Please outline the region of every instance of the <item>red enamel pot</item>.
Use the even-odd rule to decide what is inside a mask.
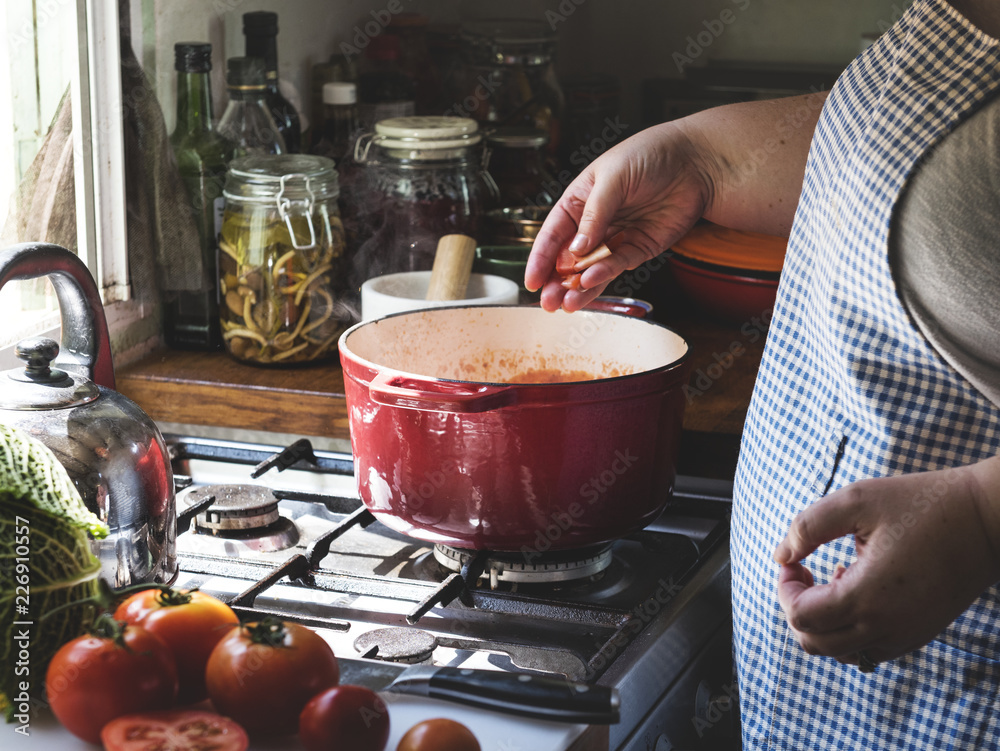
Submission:
[[[344,332],[339,343],[360,496],[369,510],[388,527],[423,540],[465,548],[525,552],[575,548],[613,540],[644,527],[662,511],[671,494],[684,407],[683,387],[689,374],[686,342],[672,330],[642,318],[597,311],[548,313],[536,307],[491,306],[426,309],[361,323]],[[569,374],[570,382],[547,382],[551,373]]]

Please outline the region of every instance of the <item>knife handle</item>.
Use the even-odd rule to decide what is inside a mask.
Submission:
[[[544,720],[603,725],[619,722],[620,699],[616,689],[602,686],[531,674],[443,667],[435,669],[426,685],[428,697],[444,699],[486,709]]]

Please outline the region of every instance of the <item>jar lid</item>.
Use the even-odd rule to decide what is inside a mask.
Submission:
[[[257,154],[236,158],[230,164],[223,194],[227,200],[238,201],[274,200],[279,194],[290,199],[311,198],[317,200],[334,199],[339,196],[338,180],[334,161],[326,157],[302,154],[262,155]]]
[[[436,149],[449,149],[476,144],[482,139],[477,121],[467,117],[452,117],[417,116],[413,117],[392,117],[387,120],[379,120],[375,125],[375,135],[377,144],[387,149],[405,148]]]
[[[357,103],[357,86],[353,82],[326,82],[322,88],[322,99],[324,104],[337,105],[345,105]]]
[[[549,137],[547,133],[540,129],[528,127],[503,127],[487,133],[487,142],[492,145],[508,148],[538,148],[548,143]]]
[[[413,159],[437,159],[454,155],[455,150],[461,150],[479,143],[482,138],[477,122],[469,118],[442,116],[408,116],[378,121],[375,125],[375,132],[372,142],[394,157]]]

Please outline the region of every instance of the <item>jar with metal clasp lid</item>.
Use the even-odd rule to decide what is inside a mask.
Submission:
[[[478,124],[469,118],[419,116],[387,119],[376,123],[373,133],[362,136],[356,143],[355,156],[361,168],[350,197],[352,226],[357,228],[357,245],[352,250],[352,287],[358,287],[369,278],[389,273],[431,269],[439,237],[448,234],[476,235],[479,220],[489,195],[495,195],[496,187],[487,171]]]
[[[343,272],[345,241],[338,206],[339,185],[334,163],[326,157],[303,155],[252,155],[231,161],[224,190],[226,204],[219,245],[220,293],[220,317],[226,350],[238,360],[259,365],[281,366],[307,363],[330,358],[336,353],[337,339],[351,322],[350,307],[344,303],[345,276]]]

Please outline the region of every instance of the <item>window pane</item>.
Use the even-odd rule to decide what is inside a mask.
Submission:
[[[78,60],[75,16],[68,4],[46,0],[5,0],[0,15],[0,213],[4,218],[1,238],[3,247],[19,242],[45,240],[77,250],[73,170],[72,117],[68,93]],[[57,321],[55,295],[46,279],[7,284],[0,292],[0,319],[14,324],[0,327],[0,347],[50,327]]]

